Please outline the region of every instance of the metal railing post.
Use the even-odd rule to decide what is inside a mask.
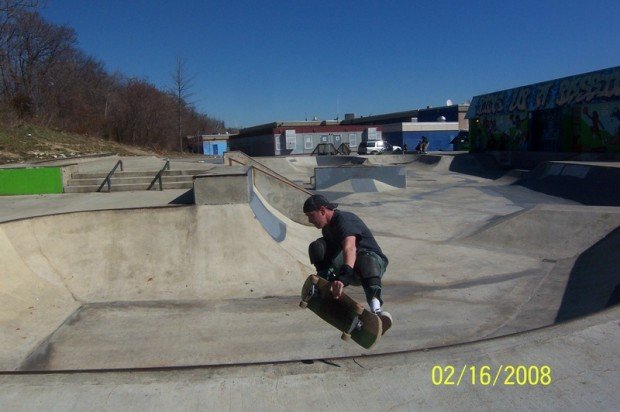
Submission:
[[[149,186],[146,190],[150,190],[159,179],[159,191],[163,191],[162,177],[163,173],[166,169],[170,171],[170,160],[166,158],[166,162],[164,166],[160,170],[152,181]]]
[[[108,174],[97,190],[97,192],[100,192],[104,185],[107,183],[108,188],[108,192],[111,192],[111,178],[114,173],[119,165],[120,165],[121,169],[122,172],[123,170],[123,165],[122,160],[118,160],[118,161],[112,169]]]

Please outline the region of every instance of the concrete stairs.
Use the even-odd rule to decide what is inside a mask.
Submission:
[[[159,171],[116,171],[111,179],[111,191],[145,191]],[[99,187],[109,173],[105,172],[95,172],[93,173],[73,173],[64,188],[64,193],[79,193],[96,192]],[[191,189],[193,186],[193,176],[199,174],[204,173],[206,169],[191,169],[187,170],[167,170],[162,175],[162,186],[163,190],[170,189]],[[159,182],[155,182],[151,190],[159,190]],[[101,189],[102,193],[108,191],[107,183]]]

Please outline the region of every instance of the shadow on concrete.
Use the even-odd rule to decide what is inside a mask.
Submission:
[[[581,254],[577,260],[571,272],[555,322],[560,322],[588,315],[620,303],[620,255],[618,251],[620,247],[620,226],[604,238]]]
[[[194,191],[192,188],[178,197],[172,200],[169,204],[194,204],[195,202]]]
[[[449,171],[495,180],[504,176],[507,171],[501,168],[495,158],[489,155],[481,154],[456,154],[449,167]]]
[[[316,156],[317,166],[339,166],[347,164],[348,165],[357,165],[362,164],[367,160],[361,157],[355,156],[342,156],[338,155],[336,156]]]
[[[538,166],[524,179],[520,180],[517,184],[538,192],[571,200],[590,206],[620,206],[620,191],[617,190],[617,186],[620,181],[620,168],[572,163],[559,163],[547,162]]]

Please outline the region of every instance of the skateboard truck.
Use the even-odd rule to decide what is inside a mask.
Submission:
[[[347,341],[351,338],[351,333],[355,330],[361,330],[363,326],[363,323],[358,314],[356,314],[352,320],[352,321],[348,329],[341,334],[341,339]]]
[[[308,292],[299,305],[300,307],[305,309],[308,305],[308,301],[314,297],[320,294],[317,284],[313,282],[313,283],[309,289]]]

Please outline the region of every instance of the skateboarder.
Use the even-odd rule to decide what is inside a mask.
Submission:
[[[363,221],[356,215],[350,212],[337,210],[337,204],[331,203],[322,195],[312,195],[304,202],[303,211],[311,224],[322,230],[323,236],[310,244],[309,249],[310,262],[317,268],[317,275],[324,278],[332,283],[332,295],[336,300],[340,297],[345,286],[352,285],[362,285],[371,311],[381,317],[382,321],[387,328],[391,325],[392,318],[388,312],[382,311],[381,280],[389,261],[377,243],[371,232]]]

